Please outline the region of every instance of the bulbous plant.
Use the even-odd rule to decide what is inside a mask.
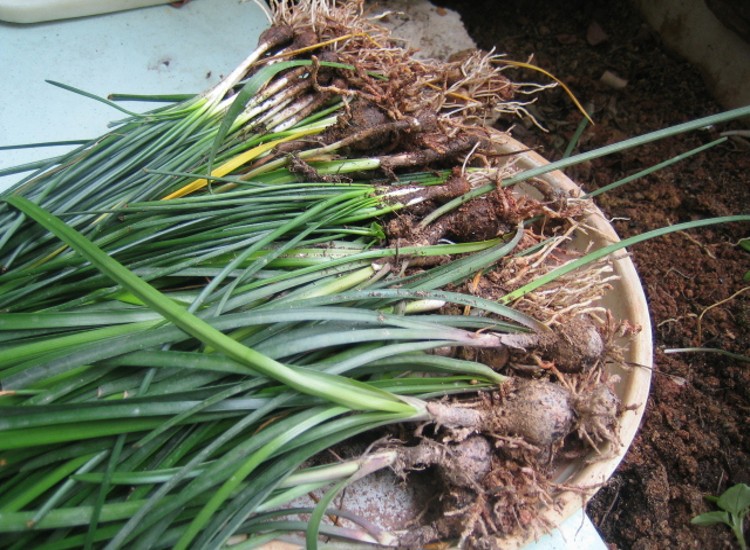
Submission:
[[[583,230],[590,197],[561,195],[535,179],[548,172],[654,140],[749,114],[748,108],[709,117],[521,172],[501,147],[507,136],[483,123],[498,113],[524,114],[518,95],[530,90],[506,79],[503,58],[479,52],[452,62],[417,61],[383,29],[363,15],[360,2],[274,1],[275,20],[249,58],[220,84],[202,94],[143,113],[130,113],[109,133],[45,164],[0,197],[0,536],[9,548],[179,548],[254,547],[295,532],[313,549],[323,534],[355,544],[422,545],[442,539],[476,547],[533,524],[535,515],[561,489],[548,479],[552,464],[562,455],[590,457],[618,444],[619,402],[606,366],[621,359],[614,337],[638,330],[595,304],[611,283],[611,253],[671,231],[750,219],[742,215],[678,224],[582,254],[566,248],[572,234]],[[390,531],[331,506],[337,494],[361,478],[386,467],[411,480],[415,470],[430,469],[441,487],[440,514],[408,532]],[[535,198],[516,189],[523,181],[539,191]],[[317,503],[299,505],[301,496],[317,494]]]

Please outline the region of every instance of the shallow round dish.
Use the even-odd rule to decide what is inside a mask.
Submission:
[[[580,510],[615,471],[631,444],[641,422],[650,387],[653,357],[651,324],[646,299],[634,265],[626,253],[621,250],[611,260],[613,269],[618,278],[611,283],[612,288],[600,302],[618,320],[626,320],[641,329],[637,334],[617,342],[622,349],[624,362],[629,367],[609,366],[609,373],[618,377],[615,388],[624,410],[620,418],[620,448],[606,450],[607,459],[598,459],[592,451],[590,464],[584,459],[561,464],[555,473],[553,480],[571,489],[558,495],[553,506],[540,510],[541,523],[552,526],[549,530],[521,534],[503,539],[503,548],[521,548],[555,529]],[[338,507],[370,521],[388,531],[404,530],[418,518],[426,503],[435,496],[435,489],[425,480],[410,478],[405,484],[389,471],[380,471],[369,475],[350,486]],[[568,247],[580,251],[603,247],[619,241],[619,237],[600,210],[591,203],[584,223],[591,229],[585,233],[579,232]],[[548,164],[546,160],[515,139],[500,133],[497,137],[500,152],[512,158],[516,170],[522,171]],[[579,196],[583,191],[561,171],[552,171],[537,178],[570,196]],[[263,547],[266,550],[291,550],[301,546],[275,541]],[[534,194],[534,189],[521,186],[519,191]]]

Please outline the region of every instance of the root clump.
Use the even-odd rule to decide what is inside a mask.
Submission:
[[[539,528],[538,509],[543,506],[553,506],[555,494],[563,490],[553,480],[557,459],[586,448],[588,453],[604,441],[616,446],[618,440],[616,422],[620,402],[606,383],[577,392],[550,380],[516,380],[500,391],[469,402],[438,402],[427,405],[435,423],[428,437],[428,426],[420,427],[416,444],[397,448],[400,458],[393,470],[404,480],[410,472],[432,469],[440,488],[440,496],[430,522],[403,534],[400,539],[401,548],[417,548],[442,539],[456,540],[462,548],[501,548],[504,534]]]

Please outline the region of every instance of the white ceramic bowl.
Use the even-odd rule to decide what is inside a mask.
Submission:
[[[611,366],[610,373],[619,377],[615,390],[625,410],[620,419],[620,435],[621,447],[613,449],[608,458],[588,463],[587,458],[597,458],[592,454],[582,459],[561,464],[554,476],[556,481],[572,489],[558,495],[553,506],[540,510],[540,517],[546,525],[554,526],[549,530],[520,534],[503,539],[502,549],[521,548],[555,529],[580,510],[617,468],[632,442],[640,423],[649,392],[652,370],[652,331],[646,299],[633,263],[624,251],[620,251],[612,261],[612,267],[618,279],[611,283],[612,288],[601,301],[617,320],[626,320],[642,329],[638,333],[618,343],[623,349],[625,363],[638,366],[625,367]],[[391,471],[379,471],[360,480],[348,488],[344,499],[337,506],[369,520],[387,530],[402,529],[418,516],[428,501],[435,496],[432,488],[410,478],[403,484]],[[596,231],[579,232],[570,244],[570,248],[581,250],[603,247],[620,240],[600,210],[592,204],[584,222]],[[497,137],[500,152],[514,159],[514,165],[520,172],[549,163],[545,159],[514,139],[499,133]],[[537,178],[574,197],[581,193],[581,189],[560,171],[552,171]],[[292,550],[301,546],[284,542],[274,542],[264,547],[264,550]]]

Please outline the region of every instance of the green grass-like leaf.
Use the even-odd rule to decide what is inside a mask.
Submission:
[[[318,396],[354,409],[400,412],[411,411],[411,407],[395,396],[349,379],[312,371],[303,372],[275,361],[235,341],[163,294],[116,261],[85,237],[53,215],[23,197],[11,195],[3,199],[46,228],[74,250],[81,254],[102,272],[175,325],[213,349],[218,350],[234,360],[246,365],[251,369],[261,373],[303,393]]]

